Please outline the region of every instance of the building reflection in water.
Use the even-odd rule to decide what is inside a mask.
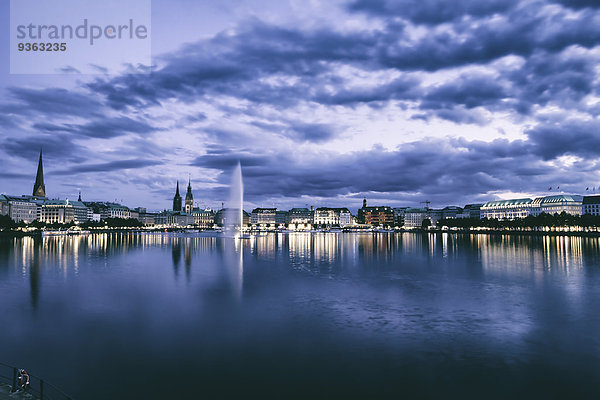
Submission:
[[[176,279],[178,278],[179,272],[179,268],[181,257],[182,250],[181,246],[181,242],[180,238],[173,238],[172,249],[172,255],[174,274]]]
[[[31,304],[34,312],[37,311],[39,302],[39,295],[41,283],[40,258],[40,248],[39,243],[40,239],[34,239],[32,245],[32,249],[30,263],[30,273],[29,271],[30,289]],[[36,246],[36,241],[38,242]]]
[[[460,265],[472,276],[487,274],[506,274],[532,276],[535,282],[542,283],[548,273],[570,275],[586,267],[600,264],[600,238],[584,237],[436,233],[364,233],[356,234],[334,233],[314,233],[264,234],[241,240],[226,239],[215,235],[191,236],[157,233],[104,233],[79,236],[4,238],[0,242],[0,280],[13,273],[19,273],[29,280],[32,307],[37,310],[44,273],[51,271],[66,279],[78,273],[81,268],[89,267],[92,258],[96,267],[112,268],[111,258],[120,254],[154,248],[170,248],[175,279],[179,276],[182,256],[187,283],[192,282],[194,262],[202,262],[204,255],[219,255],[224,266],[223,273],[237,299],[242,298],[244,281],[244,251],[254,260],[311,273],[330,274],[386,268],[420,268],[435,267],[450,262]],[[580,297],[582,274],[575,274],[566,288],[568,298],[575,300]]]
[[[184,255],[184,259],[186,279],[187,282],[190,283],[191,277],[192,258],[193,248],[193,243],[192,239],[188,238],[184,238],[184,245],[183,249]]]

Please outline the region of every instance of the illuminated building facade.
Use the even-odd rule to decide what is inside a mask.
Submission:
[[[212,228],[215,223],[215,212],[210,209],[199,210],[201,209],[196,208],[191,213],[194,218],[194,224],[201,228]]]
[[[395,225],[395,215],[394,211],[391,207],[385,206],[367,207],[367,199],[364,199],[362,208],[358,210],[358,219],[359,223],[367,225],[383,227],[390,227]]]
[[[547,196],[534,199],[532,205],[531,215],[536,216],[540,215],[542,213],[551,214],[549,215],[559,214],[563,212],[573,215],[582,215],[582,209],[583,197],[576,195],[555,195],[553,196]]]
[[[277,208],[256,208],[251,212],[250,219],[250,223],[254,225],[267,225],[265,224],[276,225],[276,216]]]
[[[407,208],[404,212],[404,227],[409,228],[418,228],[422,227],[422,224],[425,219],[429,218],[429,210],[425,208]]]
[[[84,203],[80,201],[58,200],[46,200],[41,206],[39,220],[45,223],[57,223],[66,224],[71,223],[80,224],[90,220],[89,210]]]
[[[524,218],[531,214],[533,200],[529,198],[524,198],[520,199],[491,201],[484,204],[481,208],[481,218],[504,220],[512,220],[518,218]]]

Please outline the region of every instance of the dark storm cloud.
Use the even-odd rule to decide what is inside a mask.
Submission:
[[[75,128],[75,132],[82,135],[98,138],[107,138],[124,135],[128,133],[147,134],[156,130],[157,129],[144,122],[137,121],[127,117],[120,117],[116,118],[108,118],[92,122]]]
[[[568,120],[554,123],[547,123],[541,124],[535,127],[526,132],[533,147],[533,151],[539,156],[545,160],[550,160],[563,155],[572,155],[587,158],[600,158],[600,124],[597,120],[589,121]]]
[[[343,82],[340,86],[339,90],[333,93],[327,93],[326,90],[316,94],[313,98],[316,101],[323,104],[338,105],[354,105],[362,103],[369,103],[386,101],[394,99],[409,100],[418,99],[422,94],[422,89],[419,88],[420,82],[417,78],[409,76],[402,76],[387,84],[369,87],[359,87],[347,89]]]
[[[175,97],[180,100],[191,99],[217,91],[221,94],[227,94],[260,102],[280,103],[286,100],[294,102],[301,93],[295,86],[274,86],[258,82],[259,78],[275,74],[295,76],[308,80],[330,71],[329,62],[358,62],[368,64],[374,55],[375,38],[364,34],[342,34],[327,30],[305,31],[269,25],[257,20],[253,20],[240,27],[240,31],[235,35],[218,35],[210,41],[185,46],[180,51],[164,56],[165,66],[147,76],[129,74],[109,80],[99,79],[87,85],[90,89],[105,96],[109,104],[118,109],[128,106],[159,104],[161,100]],[[300,81],[299,87],[307,89]]]
[[[425,70],[430,71],[471,64],[483,64],[507,55],[516,55],[527,57],[537,50],[558,52],[572,45],[590,48],[598,44],[600,40],[600,27],[597,13],[585,9],[576,17],[561,15],[548,16],[540,11],[539,4],[530,4],[508,13],[505,20],[492,22],[480,21],[479,25],[470,21],[458,22],[442,30],[434,31],[413,43],[407,44],[398,39],[390,40],[388,45],[380,47],[379,61],[382,65],[403,70]]]
[[[2,141],[2,150],[11,155],[28,160],[37,160],[41,148],[47,159],[61,160],[75,163],[83,161],[89,155],[86,149],[80,145],[74,142],[71,135],[53,133],[55,134],[46,134],[23,137],[9,137]]]
[[[347,6],[350,11],[356,11],[365,12],[380,17],[400,17],[405,18],[417,24],[437,24],[462,18],[468,15],[478,17],[490,15],[504,12],[508,10],[518,2],[515,0],[455,0],[451,1],[443,0],[353,0]]]
[[[299,141],[304,141],[316,143],[327,141],[336,136],[336,131],[334,127],[328,124],[310,123],[297,123],[292,128],[289,135]]]
[[[75,115],[83,117],[95,115],[101,111],[102,104],[100,103],[87,93],[80,93],[61,88],[29,89],[31,88],[10,87],[8,90],[9,94],[16,102],[0,105],[0,111],[7,113],[18,114],[33,115],[37,117],[40,115]]]
[[[429,90],[425,95],[421,103],[420,108],[425,109],[442,109],[451,108],[457,105],[463,105],[468,109],[476,107],[495,105],[501,100],[507,97],[506,89],[492,76],[461,76],[460,78],[452,80]]]
[[[467,115],[454,107],[463,106],[469,109],[480,106],[493,109],[504,108],[527,114],[535,102],[546,102],[565,93],[563,89],[570,88],[573,94],[590,92],[594,65],[582,55],[579,61],[569,63],[567,55],[552,71],[552,63],[547,62],[565,49],[575,47],[590,48],[600,43],[600,15],[592,9],[583,9],[576,13],[546,11],[544,2],[490,1],[464,0],[456,2],[436,1],[358,1],[350,3],[349,10],[382,17],[400,15],[413,22],[428,22],[426,34],[410,39],[403,26],[386,22],[385,29],[347,33],[324,29],[310,30],[275,26],[254,19],[239,26],[235,33],[223,33],[211,39],[188,45],[162,58],[162,66],[148,75],[127,74],[114,78],[99,78],[87,85],[88,89],[102,96],[111,107],[121,110],[161,104],[164,100],[174,98],[184,102],[212,96],[225,95],[259,104],[268,104],[281,109],[292,107],[302,101],[318,102],[326,105],[351,105],[401,100],[417,102],[423,110],[446,110],[427,114],[457,122],[482,123],[478,115]],[[446,82],[438,87],[424,89],[416,77],[403,76],[390,83],[355,88],[336,73],[340,65],[349,65],[367,71],[394,69],[402,71],[433,71],[474,64],[484,65],[507,55],[522,56],[526,61],[525,69],[505,77],[508,88],[489,75],[464,76],[455,82]],[[294,77],[293,83],[275,83],[261,78]],[[435,23],[448,22],[443,29],[436,29]]]
[[[503,77],[511,82],[514,94],[506,104],[522,114],[528,114],[534,105],[544,105],[552,103],[563,108],[586,108],[579,103],[587,95],[598,92],[598,87],[595,70],[600,60],[598,56],[589,55],[574,51],[555,54],[550,54],[546,52],[537,52],[531,55],[524,63],[523,67],[503,74]]]
[[[600,8],[600,3],[596,0],[554,0],[555,2],[574,9],[588,8]]]
[[[538,154],[537,148],[527,141],[511,141],[499,139],[489,142],[458,139],[428,139],[406,144],[395,150],[374,149],[342,155],[324,154],[320,157],[314,155],[308,162],[292,155],[285,157],[266,154],[247,159],[235,153],[220,152],[219,157],[201,156],[195,161],[195,165],[228,172],[237,161],[241,160],[245,182],[246,193],[250,199],[258,200],[270,197],[281,197],[298,198],[303,195],[329,197],[354,193],[396,193],[396,198],[401,198],[404,193],[417,193],[451,203],[456,196],[522,187],[532,190],[544,190],[547,183],[559,181],[562,171],[545,163]],[[228,176],[223,174],[223,183],[227,183]]]
[[[143,159],[130,159],[128,160],[121,160],[102,163],[76,165],[71,168],[52,171],[48,174],[53,175],[69,175],[85,173],[104,172],[110,172],[131,169],[137,169],[151,166],[160,165],[160,161],[147,160]]]
[[[50,132],[66,132],[78,135],[95,138],[111,138],[126,135],[130,133],[139,134],[147,134],[158,130],[145,122],[137,121],[127,117],[118,117],[116,118],[105,118],[100,120],[96,120],[83,125],[69,124],[54,124],[42,122],[33,125],[34,129]]]

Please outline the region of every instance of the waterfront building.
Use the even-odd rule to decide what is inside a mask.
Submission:
[[[444,210],[442,209],[427,209],[428,213],[427,217],[430,219],[432,227],[436,227],[440,219],[441,220],[442,219],[444,214]]]
[[[5,195],[1,195],[0,193],[0,215],[8,215],[9,213],[9,203],[8,199]]]
[[[554,195],[550,196],[539,197],[533,200],[528,198],[496,201],[491,201],[484,204],[481,208],[481,218],[493,218],[501,220],[512,220],[518,218],[524,218],[530,215],[537,216],[543,213],[552,215],[564,212],[573,215],[581,215],[582,211],[583,197],[578,195]]]
[[[314,212],[313,222],[316,227],[323,227],[340,226],[340,217],[339,212],[332,208],[324,207],[318,207]]]
[[[429,210],[425,208],[407,208],[404,212],[404,227],[411,229],[414,228],[421,228],[422,224],[425,219],[429,218]]]
[[[176,192],[175,195],[173,199],[173,208],[172,206],[173,211],[178,212],[180,212],[182,209],[182,199],[179,192],[179,184],[177,180]]]
[[[534,199],[532,205],[531,215],[536,216],[540,215],[542,213],[550,214],[551,215],[565,212],[572,215],[581,215],[582,211],[583,197],[578,195],[555,195],[551,196],[547,196]]]
[[[7,215],[15,222],[21,222],[30,223],[37,219],[40,217],[41,199],[31,196],[21,196],[21,197],[5,195],[8,205],[8,211]]]
[[[215,222],[218,226],[222,226],[226,225],[227,221],[228,215],[237,215],[239,209],[222,208],[222,209],[216,212],[215,217]],[[247,212],[242,210],[242,223],[245,227],[251,223],[251,216]]]
[[[130,211],[130,217],[136,219],[145,226],[150,226],[154,225],[156,213],[148,213],[146,208],[142,207],[137,207]]]
[[[519,199],[491,201],[485,203],[481,208],[480,216],[483,218],[503,220],[512,220],[518,218],[524,218],[531,214],[533,200],[529,198],[523,198]]]
[[[55,223],[68,224],[70,223],[81,224],[89,220],[89,209],[82,201],[71,201],[67,200],[48,200],[44,201],[40,208],[40,215],[39,220],[44,223]]]
[[[151,226],[155,225],[155,221],[156,213],[149,213],[145,212],[147,213],[139,213],[139,217],[138,218],[139,222],[143,224],[145,226]]]
[[[307,208],[293,208],[287,212],[287,218],[288,228],[292,230],[310,230],[312,226],[313,222],[313,215],[314,211],[312,211]]]
[[[455,218],[473,218],[480,219],[481,217],[481,208],[484,204],[468,204],[463,208],[462,212],[457,214]]]
[[[531,215],[536,216],[542,213],[551,214],[549,215],[558,214],[565,212],[574,215],[581,215],[582,209],[583,197],[576,195],[554,195],[550,196],[540,197],[533,200]]]
[[[397,208],[393,208],[394,216],[394,222],[395,226],[403,226],[404,224],[405,214],[406,210],[410,207],[395,207]]]
[[[194,219],[194,224],[201,228],[212,228],[215,223],[215,212],[211,209],[203,209],[195,208],[192,212]]]
[[[600,195],[596,195],[594,196],[584,196],[582,202],[582,213],[596,216],[600,215]]]
[[[345,227],[347,226],[354,225],[355,224],[355,220],[348,208],[338,208],[339,216],[339,223],[341,227]]]
[[[277,208],[256,208],[251,212],[250,219],[250,223],[254,225],[264,226],[268,224],[274,226],[275,226],[276,222],[276,214]]]
[[[287,222],[288,216],[288,212],[286,211],[278,210],[277,212],[276,210],[275,221],[276,225],[278,226],[285,225]]]
[[[114,218],[118,218],[127,219],[131,218],[131,210],[127,207],[123,205],[117,203],[109,202],[84,202],[85,205],[93,210],[93,213],[100,214],[100,219]]]
[[[288,211],[287,216],[287,223],[292,224],[312,224],[313,220],[313,212],[306,208],[293,208]]]
[[[187,190],[185,200],[185,213],[192,213],[193,209],[193,197],[191,185],[191,181],[189,178],[188,183]]]
[[[355,224],[354,223],[354,219],[351,213],[348,208],[340,208],[320,207],[315,210],[313,214],[313,222],[315,226],[320,227],[327,227],[336,226],[343,227]]]
[[[447,206],[441,210],[442,212],[442,218],[445,219],[450,219],[457,218],[457,215],[461,214],[463,210],[463,209],[457,206]]]
[[[370,225],[373,226],[390,227],[395,225],[395,216],[394,211],[391,207],[385,206],[368,207],[366,197],[363,201],[363,207],[358,210],[358,219],[360,224]]]
[[[155,225],[166,227],[190,227],[194,225],[194,217],[190,214],[178,212],[167,210],[159,213],[154,217]]]
[[[34,184],[32,196],[37,197],[46,198],[45,186],[43,177],[43,173],[42,150],[40,150],[36,179]]]

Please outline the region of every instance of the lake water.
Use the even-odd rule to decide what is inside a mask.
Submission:
[[[406,233],[332,234],[267,234],[238,241],[211,234],[116,233],[54,238],[0,238],[0,362],[24,367],[56,385],[76,399],[265,398],[508,398],[597,398],[600,394],[600,238]]]

